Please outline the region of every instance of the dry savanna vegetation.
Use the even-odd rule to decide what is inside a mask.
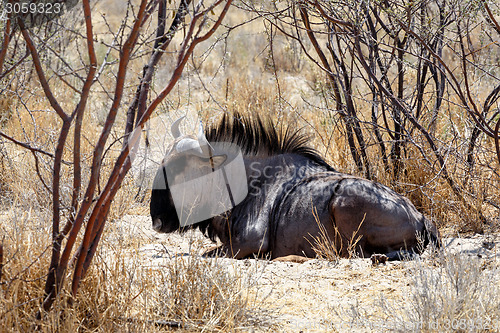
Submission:
[[[305,0],[259,1],[82,0],[62,15],[39,21],[6,15],[0,21],[0,331],[44,331],[224,331],[497,331],[500,327],[500,295],[496,245],[500,218],[500,8],[497,2],[484,0],[346,1]],[[326,233],[313,240],[318,258],[304,263],[276,263],[263,260],[206,259],[198,256],[209,244],[198,234],[160,236],[152,232],[148,215],[151,174],[172,138],[169,127],[174,120],[187,114],[182,132],[195,133],[198,119],[209,125],[234,112],[269,118],[279,127],[288,127],[310,133],[310,143],[335,169],[381,182],[411,199],[415,206],[438,225],[446,247],[414,260],[374,266],[367,260],[358,258],[340,259]],[[359,235],[353,235],[350,245],[354,249]],[[1,2],[0,9],[5,12],[8,1]]]

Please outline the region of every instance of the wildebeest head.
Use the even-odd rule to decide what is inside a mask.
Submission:
[[[168,233],[181,229],[181,223],[178,216],[169,184],[181,184],[200,177],[208,173],[221,166],[226,161],[227,155],[214,155],[204,134],[203,129],[200,123],[197,139],[192,136],[183,136],[179,130],[179,126],[184,116],[173,123],[171,131],[175,139],[174,143],[162,162],[162,165],[157,172],[153,184],[153,188],[151,196],[150,210],[154,231]]]

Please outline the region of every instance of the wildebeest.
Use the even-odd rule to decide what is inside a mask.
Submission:
[[[322,230],[328,234],[341,256],[348,256],[348,245],[354,235],[360,238],[355,247],[356,254],[366,258],[374,254],[385,254],[391,259],[400,258],[401,253],[420,253],[429,242],[439,244],[439,235],[436,226],[415,208],[409,200],[386,186],[372,181],[338,172],[325,162],[316,151],[307,145],[309,137],[298,130],[290,128],[276,129],[271,121],[264,121],[259,117],[252,117],[235,114],[224,116],[218,125],[207,128],[197,139],[181,135],[177,122],[171,127],[175,140],[156,175],[155,184],[160,180],[167,186],[153,188],[151,197],[150,210],[154,229],[159,232],[167,233],[197,228],[213,241],[220,240],[223,244],[218,252],[238,259],[256,255],[274,258],[292,255],[315,257],[313,245]],[[221,142],[230,142],[239,146],[243,154],[248,191],[244,200],[226,212],[202,221],[182,227],[176,212],[170,189],[165,177],[165,169],[181,178],[186,168],[210,169],[223,162],[227,158],[221,154],[210,159],[198,154],[185,154],[186,146],[196,146],[196,141]],[[184,159],[182,164],[177,163],[179,158]]]

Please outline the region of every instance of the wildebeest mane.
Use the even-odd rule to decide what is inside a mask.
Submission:
[[[233,114],[224,114],[223,119],[217,124],[206,128],[205,135],[209,142],[229,142],[239,145],[244,155],[262,155],[297,154],[303,156],[330,170],[334,169],[326,163],[316,150],[312,148],[307,144],[311,137],[298,129],[292,129],[290,125],[283,128],[276,129],[271,120],[264,121],[258,115],[251,117],[237,113]]]
[[[309,146],[310,136],[299,129],[293,128],[289,125],[277,129],[269,117],[265,121],[257,115],[251,116],[234,113],[232,114],[225,114],[219,122],[206,128],[205,135],[209,142],[229,142],[238,145],[244,155],[270,156],[284,154],[296,154],[302,156],[323,167],[327,170],[334,171],[334,169],[324,161],[317,151]],[[181,229],[181,232],[191,229],[197,228],[206,236],[214,242],[221,237],[229,239],[228,219],[231,213],[225,215],[205,220]]]

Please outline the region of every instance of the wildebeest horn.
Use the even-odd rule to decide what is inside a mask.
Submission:
[[[175,150],[180,153],[180,152],[191,151],[191,153],[200,157],[211,157],[210,151],[207,146],[209,145],[208,141],[204,135],[203,126],[200,120],[198,133],[197,140],[189,137],[185,137],[178,141],[175,145]],[[176,139],[181,136],[179,125],[185,116],[175,121],[172,125],[171,129],[172,133]]]
[[[201,146],[202,145],[208,145],[208,141],[205,136],[203,126],[201,121],[199,122],[198,135],[197,133],[198,140]]]
[[[175,139],[179,138],[182,135],[179,128],[181,122],[185,117],[186,116],[182,116],[173,123],[171,127],[171,132],[174,138]]]
[[[205,157],[202,149],[198,141],[194,139],[188,138],[184,138],[178,142],[175,147],[176,151],[179,152],[190,151],[194,154],[201,157]]]

